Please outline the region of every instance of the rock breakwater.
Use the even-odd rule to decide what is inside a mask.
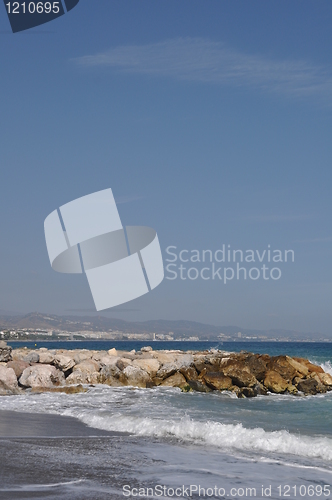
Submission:
[[[187,351],[173,350],[155,351],[149,346],[143,348],[139,351],[118,351],[114,348],[107,351],[88,350],[84,349],[68,350],[63,349],[51,350],[44,348],[33,350],[26,348],[13,349],[4,342],[0,342],[0,395],[19,394],[27,390],[39,391],[54,390],[71,393],[82,391],[85,384],[106,384],[113,387],[130,386],[145,388],[161,387],[179,387],[183,392],[196,391],[204,392],[217,391],[232,391],[240,398],[264,395],[269,393],[310,395],[326,393],[332,389],[332,376],[324,371],[320,366],[313,364],[306,359],[297,357],[264,355],[247,352],[233,353],[212,349],[208,351]]]

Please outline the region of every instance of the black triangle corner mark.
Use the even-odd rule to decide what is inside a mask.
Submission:
[[[68,12],[74,8],[79,2],[79,0],[64,0],[65,5],[67,12]]]

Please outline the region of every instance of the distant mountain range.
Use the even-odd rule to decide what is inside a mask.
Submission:
[[[145,333],[168,334],[172,332],[175,338],[182,338],[197,337],[201,340],[211,340],[215,339],[222,340],[222,338],[234,340],[270,340],[274,339],[279,340],[324,340],[326,336],[325,337],[318,333],[305,333],[289,330],[259,330],[247,329],[236,326],[215,326],[192,321],[180,320],[153,320],[141,322],[131,322],[115,318],[109,318],[102,316],[61,316],[37,313],[32,313],[25,315],[8,316],[6,315],[0,315],[0,330],[9,329],[17,330],[25,328],[47,330],[53,330],[71,332],[89,331],[93,332],[104,331],[102,332],[119,331],[125,333]]]

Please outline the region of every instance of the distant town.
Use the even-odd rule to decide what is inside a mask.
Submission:
[[[221,327],[184,320],[154,320],[142,322],[131,322],[112,317],[98,316],[61,316],[38,313],[30,313],[26,315],[14,316],[0,316],[0,339],[15,341],[53,341],[66,340],[70,341],[103,340],[126,341],[130,340],[143,341],[183,341],[196,342],[200,341],[229,342],[239,341],[243,342],[252,341],[262,342],[266,341],[279,342],[331,342],[332,338],[318,333],[305,333],[288,330],[254,330],[244,329],[234,326],[227,326]]]
[[[294,339],[286,337],[273,338],[262,335],[253,336],[243,335],[241,331],[234,335],[228,335],[221,333],[214,338],[207,339],[196,336],[189,336],[183,337],[174,335],[174,332],[164,333],[130,333],[119,331],[94,331],[86,330],[74,332],[58,330],[49,330],[29,328],[21,328],[23,329],[3,330],[0,331],[0,339],[16,341],[56,341],[63,340],[73,341],[96,340],[105,340],[126,341],[130,340],[145,341],[182,341],[197,342],[207,340],[211,340],[223,342],[238,341],[249,341],[292,342]],[[314,341],[331,342],[332,340],[328,338],[313,339],[305,338],[303,339],[297,339],[297,341],[309,342]]]

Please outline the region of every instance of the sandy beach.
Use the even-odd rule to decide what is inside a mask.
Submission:
[[[116,492],[122,487],[118,464],[126,447],[122,444],[128,439],[126,434],[105,431],[91,428],[74,418],[55,415],[25,413],[0,410],[0,453],[2,457],[0,472],[0,498],[4,500],[15,499],[55,498],[96,499],[124,498]],[[127,467],[121,466],[124,473],[129,466],[129,462]]]

